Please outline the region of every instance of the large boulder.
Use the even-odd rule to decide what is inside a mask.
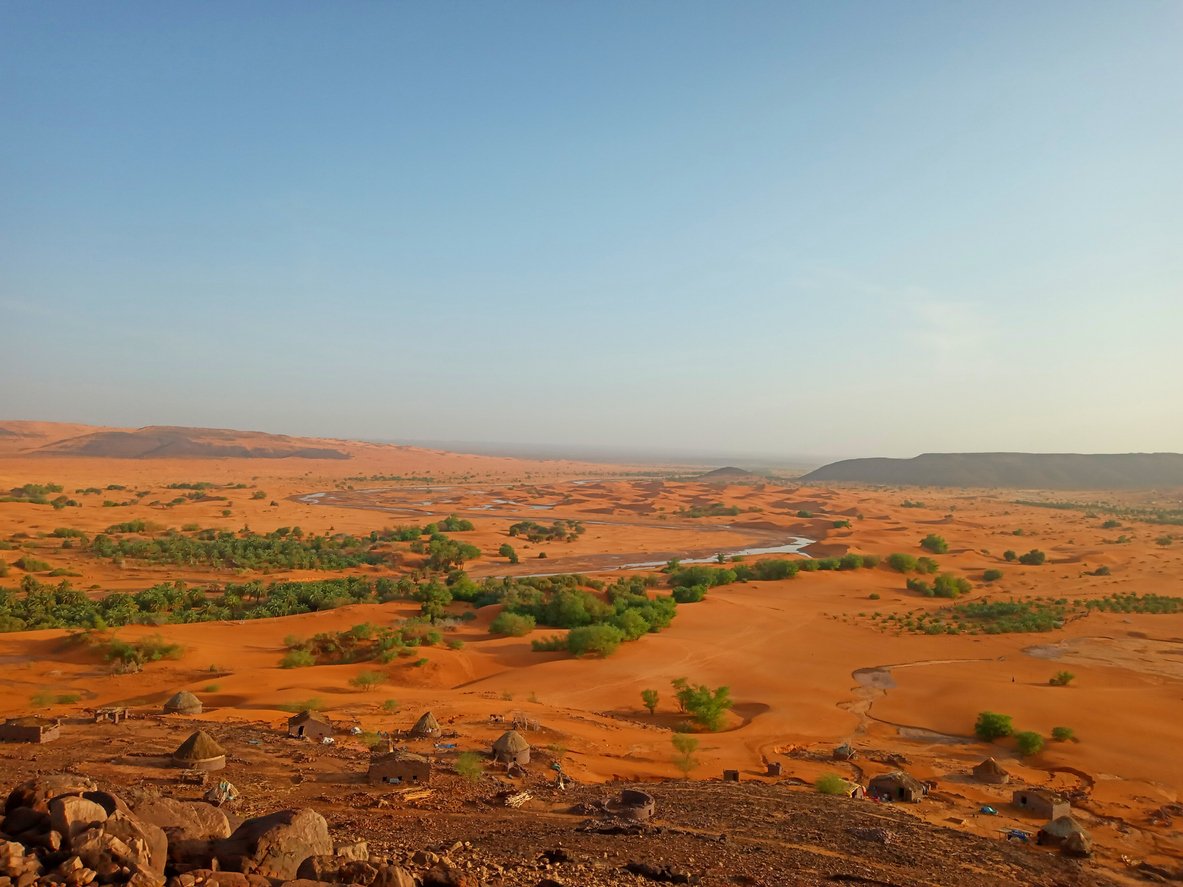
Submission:
[[[87,778],[70,774],[60,774],[38,777],[27,781],[15,787],[10,793],[4,805],[4,812],[8,813],[20,807],[28,807],[41,812],[48,812],[49,801],[54,798],[66,795],[81,795],[86,792],[96,791],[97,787],[94,782]]]
[[[168,856],[170,860],[198,864],[208,864],[213,852],[213,841],[230,837],[232,830],[224,812],[206,803],[181,801],[155,795],[146,795],[134,801],[133,812],[140,821],[152,823],[161,828],[168,839]]]
[[[303,862],[312,856],[332,856],[333,846],[324,817],[311,809],[287,810],[245,821],[230,837],[215,843],[214,850],[221,868],[246,874],[257,874],[282,880],[293,880]]]
[[[65,847],[69,849],[75,836],[101,825],[108,819],[108,811],[97,803],[79,795],[66,795],[52,799],[49,803],[49,814],[51,828],[62,836]]]

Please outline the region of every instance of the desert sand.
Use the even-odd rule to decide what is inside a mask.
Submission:
[[[363,604],[280,619],[120,628],[119,638],[157,634],[184,647],[182,659],[148,664],[140,674],[119,675],[57,630],[0,634],[0,715],[28,714],[38,692],[81,696],[79,703],[46,707],[56,717],[114,703],[153,712],[176,689],[191,689],[207,703],[201,721],[282,725],[290,705],[316,696],[334,719],[370,730],[404,729],[428,708],[462,736],[461,746],[483,749],[503,729],[490,716],[524,713],[542,726],[530,741],[563,756],[566,771],[581,782],[678,778],[669,738],[680,720],[669,683],[676,678],[730,687],[736,704],[724,731],[700,734],[695,779],[719,779],[723,768],[740,769],[743,780],[763,779],[769,762],[782,763],[783,779],[808,785],[827,772],[862,781],[893,768],[887,756],[902,756],[909,773],[936,784],[927,801],[907,808],[917,816],[991,837],[1007,827],[1039,828],[1009,808],[1010,786],[984,786],[967,777],[971,766],[993,754],[1018,783],[1069,792],[1099,847],[1099,863],[1119,872],[1127,860],[1163,861],[1183,857],[1183,838],[1175,826],[1152,815],[1183,793],[1183,615],[1090,612],[1049,633],[933,635],[884,629],[873,615],[942,610],[950,603],[908,591],[902,575],[882,565],[868,570],[800,573],[794,579],[714,587],[701,603],[681,605],[672,628],[623,645],[607,660],[531,651],[530,639],[491,636],[494,606],[448,628],[449,645],[422,649],[426,663],[384,665],[385,685],[362,692],[348,682],[373,662],[281,670],[285,636],[344,630],[363,621],[383,625],[418,613],[416,603]],[[530,461],[347,442],[316,442],[348,452],[349,459],[276,458],[126,459],[31,454],[28,450],[94,430],[27,424],[0,451],[0,489],[52,481],[81,504],[58,510],[25,503],[0,503],[0,537],[17,545],[0,556],[11,564],[23,550],[70,574],[71,584],[97,595],[179,579],[202,586],[244,578],[235,572],[105,561],[47,535],[60,526],[96,533],[116,522],[143,519],[163,528],[189,525],[264,532],[297,524],[307,531],[361,533],[458,514],[476,525],[462,537],[483,551],[467,568],[474,577],[579,571],[604,578],[658,572],[628,566],[810,541],[802,555],[925,553],[917,543],[930,532],[949,540],[939,565],[974,583],[965,600],[1041,597],[1085,600],[1125,592],[1178,595],[1183,574],[1183,531],[1123,518],[1120,528],[1102,528],[1106,514],[1018,505],[1016,500],[1077,498],[1036,492],[800,486],[789,479],[693,480],[689,469]],[[1048,736],[1055,725],[1072,727],[1079,742],[1049,742],[1042,754],[1021,759],[1011,738],[988,744],[973,738],[974,719],[983,709],[1013,715],[1016,727]],[[573,542],[527,543],[506,534],[515,521],[581,520],[587,530]],[[418,566],[410,556],[396,569],[368,565],[339,573],[277,571],[250,579],[310,578],[357,573],[374,577],[410,573]],[[217,499],[164,507],[177,493],[169,484],[211,482]],[[1162,504],[1177,494],[1087,494],[1111,503]],[[739,508],[738,515],[693,518],[685,510],[715,503]],[[1040,567],[1006,562],[1004,550],[1047,552]],[[861,752],[850,764],[829,761],[829,750],[847,740]],[[642,708],[639,691],[650,687],[662,694],[654,716]],[[0,586],[15,594],[25,573],[14,565]],[[1066,688],[1048,685],[1049,677],[1066,668],[1077,676]],[[513,540],[522,562],[511,566],[496,550]],[[97,749],[89,766],[117,770]],[[997,806],[1000,816],[979,815],[983,803]],[[1001,580],[982,581],[988,569],[1002,570]],[[397,715],[381,706],[396,698]]]

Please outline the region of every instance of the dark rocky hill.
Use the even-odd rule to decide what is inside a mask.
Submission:
[[[1183,455],[1172,453],[1087,454],[979,453],[929,453],[909,459],[871,458],[844,460],[826,465],[804,476],[805,482],[846,481],[876,484],[1065,490],[1153,488],[1183,486]]]

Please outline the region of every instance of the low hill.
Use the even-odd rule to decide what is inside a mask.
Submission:
[[[709,481],[751,478],[755,476],[752,472],[732,466],[727,466],[710,471],[698,476],[695,480]]]
[[[26,452],[32,455],[132,459],[183,458],[248,458],[267,459],[290,458],[349,460],[350,455],[341,449],[325,446],[323,441],[257,432],[245,432],[223,429],[192,428],[165,426],[149,426],[133,430],[101,430],[59,440]]]
[[[962,487],[985,487],[1058,490],[1127,489],[1183,486],[1183,455],[1174,453],[1082,454],[980,453],[928,453],[910,459],[870,458],[843,460],[826,465],[804,476],[805,482],[842,481],[878,484]]]

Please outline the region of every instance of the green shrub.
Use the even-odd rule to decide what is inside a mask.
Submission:
[[[1073,729],[1068,727],[1060,726],[1052,727],[1051,735],[1052,739],[1058,742],[1077,741]]]
[[[460,753],[454,764],[454,770],[461,777],[471,782],[479,781],[483,773],[483,763],[479,755],[472,751]]]
[[[307,651],[299,649],[294,649],[285,654],[280,663],[281,668],[288,669],[312,666],[316,664],[315,657]]]
[[[1001,579],[1003,575],[1001,571],[996,569],[988,569],[983,574],[983,580],[987,582],[993,582]]]
[[[381,707],[383,712],[389,714],[394,714],[398,713],[401,707],[400,703],[394,698],[384,700]]]
[[[533,639],[531,642],[531,649],[536,652],[555,652],[562,651],[567,649],[567,638],[562,635],[551,635],[546,637]]]
[[[1011,562],[1015,561],[1017,557],[1016,551],[1012,550],[1005,551],[1003,556],[1006,561]]]
[[[963,577],[958,577],[951,573],[943,573],[935,578],[933,585],[933,592],[935,596],[945,598],[954,599],[971,591],[972,587],[971,583]]]
[[[1066,671],[1059,671],[1051,678],[1050,678],[1048,683],[1053,686],[1068,686],[1075,677],[1073,673]]]
[[[517,637],[525,636],[534,630],[536,626],[536,619],[531,615],[514,613],[504,609],[490,624],[490,631],[495,634]]]
[[[1043,737],[1038,733],[1031,731],[1024,731],[1015,734],[1018,751],[1024,757],[1035,755],[1042,751],[1045,743]]]
[[[381,684],[386,681],[386,677],[382,672],[374,671],[364,671],[349,680],[350,685],[364,691],[368,691]]]
[[[979,739],[990,741],[1009,736],[1014,733],[1012,716],[985,711],[979,713],[974,729],[975,734]]]
[[[695,737],[683,732],[676,732],[671,739],[675,752],[673,762],[686,778],[699,763],[694,754],[698,747],[699,743]]]
[[[1029,565],[1042,565],[1046,559],[1045,553],[1037,549],[1032,550],[1018,557],[1020,564]]]
[[[916,558],[910,554],[900,553],[894,553],[888,556],[887,561],[888,565],[893,569],[899,572],[904,573],[912,572],[916,570],[917,564]]]
[[[595,624],[571,629],[568,633],[567,640],[568,651],[576,657],[591,654],[601,657],[610,656],[624,639],[624,631],[612,625],[602,624]]]
[[[707,596],[707,586],[703,584],[688,586],[678,586],[673,589],[672,593],[674,600],[680,603],[686,603],[701,602]]]
[[[815,785],[815,789],[821,794],[833,796],[845,796],[848,792],[847,781],[835,774],[825,774],[816,780]]]
[[[936,554],[944,554],[948,552],[948,542],[942,537],[935,534],[930,534],[920,541],[921,547],[930,552]]]
[[[26,554],[15,560],[14,565],[27,572],[41,572],[51,570],[51,564]]]

